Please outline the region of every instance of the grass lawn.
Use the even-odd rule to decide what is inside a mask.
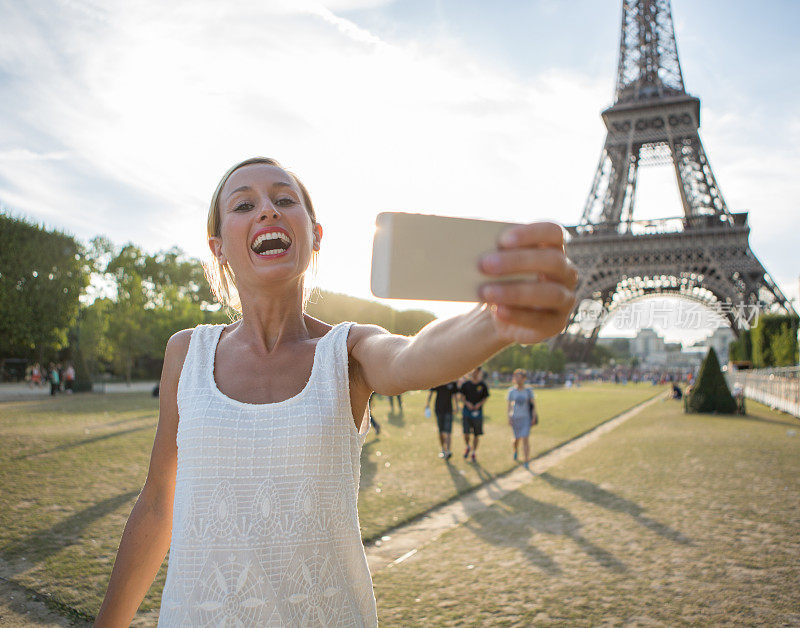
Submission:
[[[665,401],[650,408],[468,521],[399,565],[376,574],[374,581],[381,625],[505,625],[800,625],[800,513],[800,421],[749,402],[750,417],[684,415],[676,402]]]
[[[464,445],[460,414],[453,422],[453,455],[449,465],[437,458],[439,452],[438,435],[435,417],[425,420],[423,410],[428,392],[409,393],[403,396],[404,415],[392,414],[387,400],[381,397],[373,401],[373,415],[382,427],[381,435],[368,435],[362,454],[362,472],[359,508],[363,537],[367,540],[379,537],[384,531],[513,467],[511,428],[507,424],[505,395],[507,389],[492,389],[484,411],[484,436],[479,444],[478,464],[467,463],[462,456]],[[570,389],[549,389],[535,392],[541,422],[532,432],[533,454],[538,454],[572,438],[664,390],[648,384],[625,385],[597,384]]]
[[[66,397],[0,404],[0,487],[0,577],[45,594],[90,618],[100,605],[123,526],[145,478],[157,417],[157,401],[144,393]],[[467,464],[460,456],[460,423],[454,424],[458,454],[449,466],[437,458],[435,419],[425,419],[422,411],[427,393],[405,394],[403,416],[389,414],[387,400],[378,398],[373,405],[374,414],[384,429],[379,436],[368,435],[362,457],[362,487],[359,510],[365,538],[374,538],[399,523],[511,467],[510,430],[504,419],[504,390],[493,390],[486,411],[485,437],[479,452],[480,465]],[[592,385],[570,390],[548,390],[537,393],[541,423],[534,432],[534,450],[540,453],[661,391],[649,385]],[[165,572],[163,568],[140,610],[141,623],[150,623],[159,602]]]

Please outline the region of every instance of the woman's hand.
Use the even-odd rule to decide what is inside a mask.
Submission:
[[[533,344],[558,334],[563,330],[575,302],[575,291],[578,281],[577,269],[564,254],[564,230],[557,224],[548,222],[540,222],[512,227],[501,236],[499,249],[482,257],[479,263],[480,270],[490,278],[518,274],[532,274],[532,279],[506,283],[488,282],[481,287],[481,297],[491,308],[494,325],[500,339],[509,343]]]

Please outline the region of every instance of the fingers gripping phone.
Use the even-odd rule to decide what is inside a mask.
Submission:
[[[531,280],[534,275],[506,275],[501,278],[485,275],[478,270],[478,261],[483,254],[496,250],[500,234],[516,224],[481,220],[396,212],[386,212],[378,215],[373,246],[371,277],[371,290],[376,297],[421,300],[440,300],[462,302],[480,302],[478,291],[481,285],[491,281]]]

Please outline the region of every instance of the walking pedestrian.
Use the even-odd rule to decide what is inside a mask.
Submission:
[[[33,366],[31,372],[31,381],[34,386],[38,388],[42,385],[42,370],[40,365],[37,361]]]
[[[51,388],[50,392],[51,396],[55,396],[60,389],[60,379],[59,372],[56,366],[52,363],[50,363],[49,368],[49,380]]]
[[[395,405],[394,401],[396,396],[397,402],[399,415],[403,416],[403,410],[402,395],[401,394],[394,396],[388,396],[390,407],[390,412],[394,414],[395,410]]]
[[[522,443],[522,455],[523,465],[528,469],[530,458],[530,443],[529,439],[532,426],[538,424],[538,414],[536,410],[533,390],[525,385],[527,377],[526,372],[522,369],[516,369],[513,374],[513,385],[507,393],[509,422],[513,432],[513,457],[516,462],[519,458],[519,447]]]
[[[213,194],[207,225],[213,260],[208,269],[217,297],[242,315],[231,325],[202,325],[174,334],[167,344],[161,383],[159,420],[147,478],[125,528],[106,593],[95,623],[98,628],[129,625],[169,549],[169,564],[161,601],[159,626],[298,626],[302,625],[377,626],[376,605],[356,511],[362,445],[368,429],[367,402],[373,391],[387,396],[426,388],[452,379],[514,342],[531,344],[562,331],[573,303],[578,274],[563,253],[563,230],[549,223],[516,226],[502,236],[504,247],[480,262],[489,280],[521,272],[541,279],[502,284],[489,283],[484,298],[492,300],[468,313],[431,324],[412,337],[394,335],[377,326],[345,322],[331,326],[306,314],[304,279],[324,235],[304,185],[275,161],[257,157],[236,165],[226,173]],[[359,188],[359,176],[350,174],[346,186]]]
[[[471,462],[477,462],[476,458],[479,438],[483,433],[483,407],[489,396],[488,386],[484,382],[482,367],[478,366],[470,372],[469,377],[461,386],[459,391],[463,400],[462,415],[462,425],[466,447],[463,455],[465,459],[471,456]]]
[[[439,434],[439,438],[441,449],[439,457],[448,460],[452,455],[451,444],[452,421],[454,410],[453,403],[453,399],[456,398],[456,411],[457,409],[458,385],[456,381],[450,382],[430,389],[425,408],[428,413],[430,412],[430,405],[431,397],[435,394],[434,406]]]
[[[67,394],[73,394],[73,387],[76,374],[73,364],[69,362],[64,372],[64,382],[65,390]]]
[[[381,430],[381,426],[374,418],[372,410],[372,401],[374,397],[374,394],[370,396],[368,402],[368,409],[370,426],[374,429],[376,436],[380,435]]]

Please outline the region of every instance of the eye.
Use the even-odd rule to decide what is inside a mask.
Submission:
[[[251,203],[247,201],[243,201],[239,203],[234,207],[234,211],[248,211],[254,207],[255,206]]]
[[[296,201],[290,197],[282,197],[284,198],[276,199],[275,204],[279,206],[284,206],[282,207],[290,206],[296,204]]]

